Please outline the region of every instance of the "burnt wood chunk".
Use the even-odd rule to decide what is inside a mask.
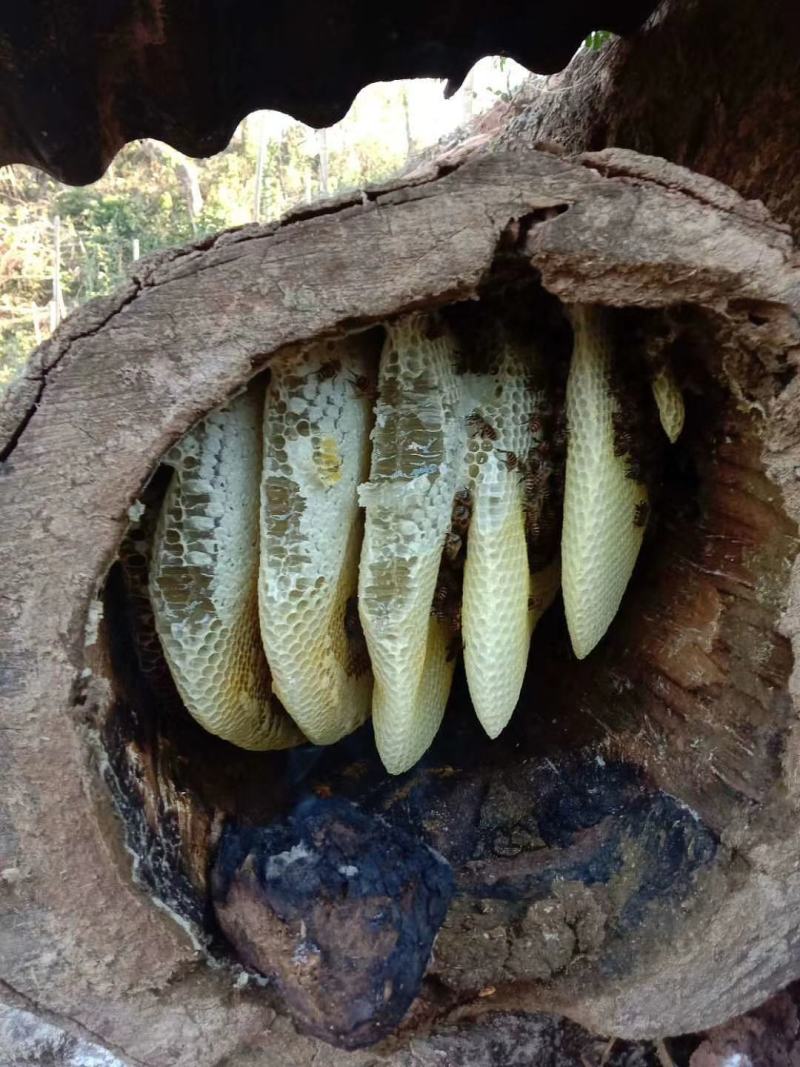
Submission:
[[[242,962],[268,977],[274,977],[290,1008],[307,1030],[347,1048],[370,1044],[387,1035],[399,1023],[419,991],[435,937],[445,917],[454,886],[450,866],[417,838],[344,800],[310,798],[298,805],[287,819],[256,829],[229,823],[225,828],[212,872],[212,889],[216,917]]]

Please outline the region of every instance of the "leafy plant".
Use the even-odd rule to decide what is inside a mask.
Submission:
[[[599,30],[590,33],[584,40],[583,44],[587,49],[596,51],[601,49],[612,41],[616,39],[617,35],[609,31]]]

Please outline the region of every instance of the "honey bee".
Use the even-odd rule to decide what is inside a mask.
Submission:
[[[530,433],[538,436],[543,431],[544,423],[541,415],[537,412],[532,412],[528,418],[528,429]]]
[[[467,425],[472,437],[476,436],[493,441],[497,441],[497,432],[488,421],[487,422],[476,408],[467,418]]]
[[[541,533],[541,513],[538,507],[527,506],[523,508],[525,532],[527,538],[532,541],[538,541]]]
[[[546,466],[537,462],[534,457],[526,463],[520,465],[521,480],[525,499],[535,498],[545,487],[549,474]]]
[[[440,621],[448,621],[450,613],[449,611],[451,596],[451,592],[446,582],[440,582],[437,586],[435,590],[431,607],[431,614]]]
[[[636,506],[634,514],[634,518],[633,522],[635,527],[642,528],[647,524],[649,517],[650,509],[647,501],[640,501]]]
[[[341,370],[342,365],[340,359],[330,359],[322,363],[314,373],[314,376],[319,383],[334,378]]]
[[[444,567],[440,572],[439,579],[434,594],[431,606],[431,615],[453,628],[460,629],[461,623],[461,609],[460,605],[461,585],[458,574]]]
[[[645,470],[645,465],[641,459],[626,455],[626,477],[640,484],[645,482],[646,475]]]
[[[377,400],[378,392],[376,384],[367,377],[363,375],[357,376],[349,376],[348,381],[352,386],[357,397],[368,399],[372,401]]]
[[[520,464],[519,458],[515,452],[508,450],[501,450],[503,449],[497,451],[504,456],[504,463],[509,471],[519,470]]]
[[[462,537],[457,533],[450,530],[445,537],[444,550],[444,555],[448,562],[455,563],[460,555],[463,543]]]
[[[614,413],[612,420],[614,440],[614,455],[618,457],[633,455],[635,448],[634,435],[630,424],[622,413],[618,411]]]
[[[558,540],[560,532],[560,508],[552,497],[552,490],[549,486],[534,500],[526,500],[523,506],[524,527],[532,570],[538,569],[552,556],[554,545]]]
[[[461,489],[455,495],[451,521],[451,532],[456,535],[462,538],[466,535],[470,523],[472,507],[471,495],[468,489]]]

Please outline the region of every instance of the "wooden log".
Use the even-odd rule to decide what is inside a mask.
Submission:
[[[36,354],[1,410],[3,558],[0,574],[4,770],[0,787],[4,980],[28,1003],[72,1022],[139,1064],[212,1064],[257,1039],[271,1063],[291,1063],[283,1015],[298,992],[274,953],[243,949],[219,879],[219,836],[286,820],[309,797],[341,797],[443,855],[457,888],[417,998],[396,1040],[489,1010],[556,1010],[607,1034],[650,1036],[703,1028],[748,1008],[796,975],[798,758],[792,649],[800,628],[796,566],[800,459],[794,379],[800,278],[790,238],[762,209],[712,181],[634,153],[600,153],[568,160],[526,151],[434,166],[406,186],[386,186],[300,212],[274,227],[249,227],[139,263],[124,289],[78,310]],[[541,627],[521,709],[499,743],[480,742],[467,724],[464,688],[457,685],[444,744],[406,779],[386,781],[363,734],[309,767],[287,754],[243,754],[201,732],[176,705],[168,684],[149,681],[131,656],[136,606],[114,562],[138,500],[158,496],[157,462],[171,443],[289,345],[376,326],[398,312],[474,299],[500,300],[506,291],[538,301],[545,316],[566,301],[612,306],[624,337],[655,337],[668,321],[687,391],[688,425],[667,470],[656,524],[621,613],[603,647],[576,666],[557,611]],[[352,1027],[323,996],[315,1029],[350,1044]],[[282,959],[301,936],[301,916],[284,920]],[[282,982],[280,993],[249,979],[242,963]]]

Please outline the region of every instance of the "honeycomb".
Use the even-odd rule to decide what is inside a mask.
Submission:
[[[652,391],[656,403],[661,424],[670,442],[674,444],[682,431],[685,419],[685,407],[682,394],[669,365],[665,365],[659,369],[652,381]]]
[[[260,640],[256,583],[259,559],[258,505],[257,488],[260,477],[262,390],[253,387],[224,408],[209,415],[169,451],[164,461],[174,469],[154,536],[149,586],[157,629],[171,673],[187,709],[205,729],[245,749],[259,750],[289,747],[304,741],[300,730],[272,699],[271,679]]]
[[[462,649],[468,686],[477,717],[491,738],[502,732],[519,701],[534,628],[562,586],[567,624],[575,655],[583,659],[603,636],[616,613],[637,559],[647,519],[648,491],[643,482],[643,437],[630,430],[630,403],[618,373],[606,311],[578,305],[571,310],[573,349],[563,405],[551,379],[551,359],[524,332],[480,311],[474,318],[411,313],[388,324],[378,367],[368,334],[291,349],[273,358],[265,399],[258,384],[199,424],[165,457],[174,472],[152,540],[149,591],[166,660],[188,710],[208,730],[247,749],[279,748],[301,743],[331,744],[372,716],[377,751],[390,774],[411,768],[434,740],[448,700],[457,653]],[[671,442],[680,434],[685,414],[680,391],[666,362],[651,380],[654,407]],[[147,554],[138,537],[127,552],[133,564]],[[566,417],[566,464],[562,461]]]
[[[438,729],[450,689],[454,663],[448,655],[449,636],[445,625],[430,613],[454,498],[463,469],[465,430],[460,414],[455,342],[449,331],[436,318],[413,315],[390,325],[381,359],[369,481],[359,489],[366,516],[359,579],[359,610],[375,679],[372,712],[376,744],[384,765],[393,774],[410,768],[429,747]]]
[[[483,330],[479,342],[482,370],[477,373],[468,371],[461,376],[462,402],[468,432],[466,484],[473,502],[463,579],[462,617],[464,662],[471,699],[477,716],[490,737],[496,737],[506,725],[517,705],[527,664],[532,631],[536,618],[532,610],[525,519],[525,481],[538,465],[543,410],[549,401],[546,392],[535,384],[542,376],[539,353],[529,345],[514,344],[503,329]]]
[[[317,744],[330,744],[357,728],[369,715],[372,685],[368,662],[360,653],[359,636],[348,623],[347,604],[357,593],[362,526],[356,487],[368,476],[374,360],[370,346],[352,337],[346,342],[329,342],[278,357],[272,362],[263,423],[263,469],[261,485],[261,554],[258,589],[262,640],[277,696],[309,740]]]
[[[647,489],[630,475],[628,461],[615,446],[614,416],[620,413],[611,385],[612,351],[603,309],[578,305],[571,310],[574,344],[567,387],[566,403],[568,436],[561,549],[563,596],[567,625],[575,654],[579,659],[588,655],[604,635],[616,613],[633,570],[642,542],[644,524],[638,518],[647,507]]]

